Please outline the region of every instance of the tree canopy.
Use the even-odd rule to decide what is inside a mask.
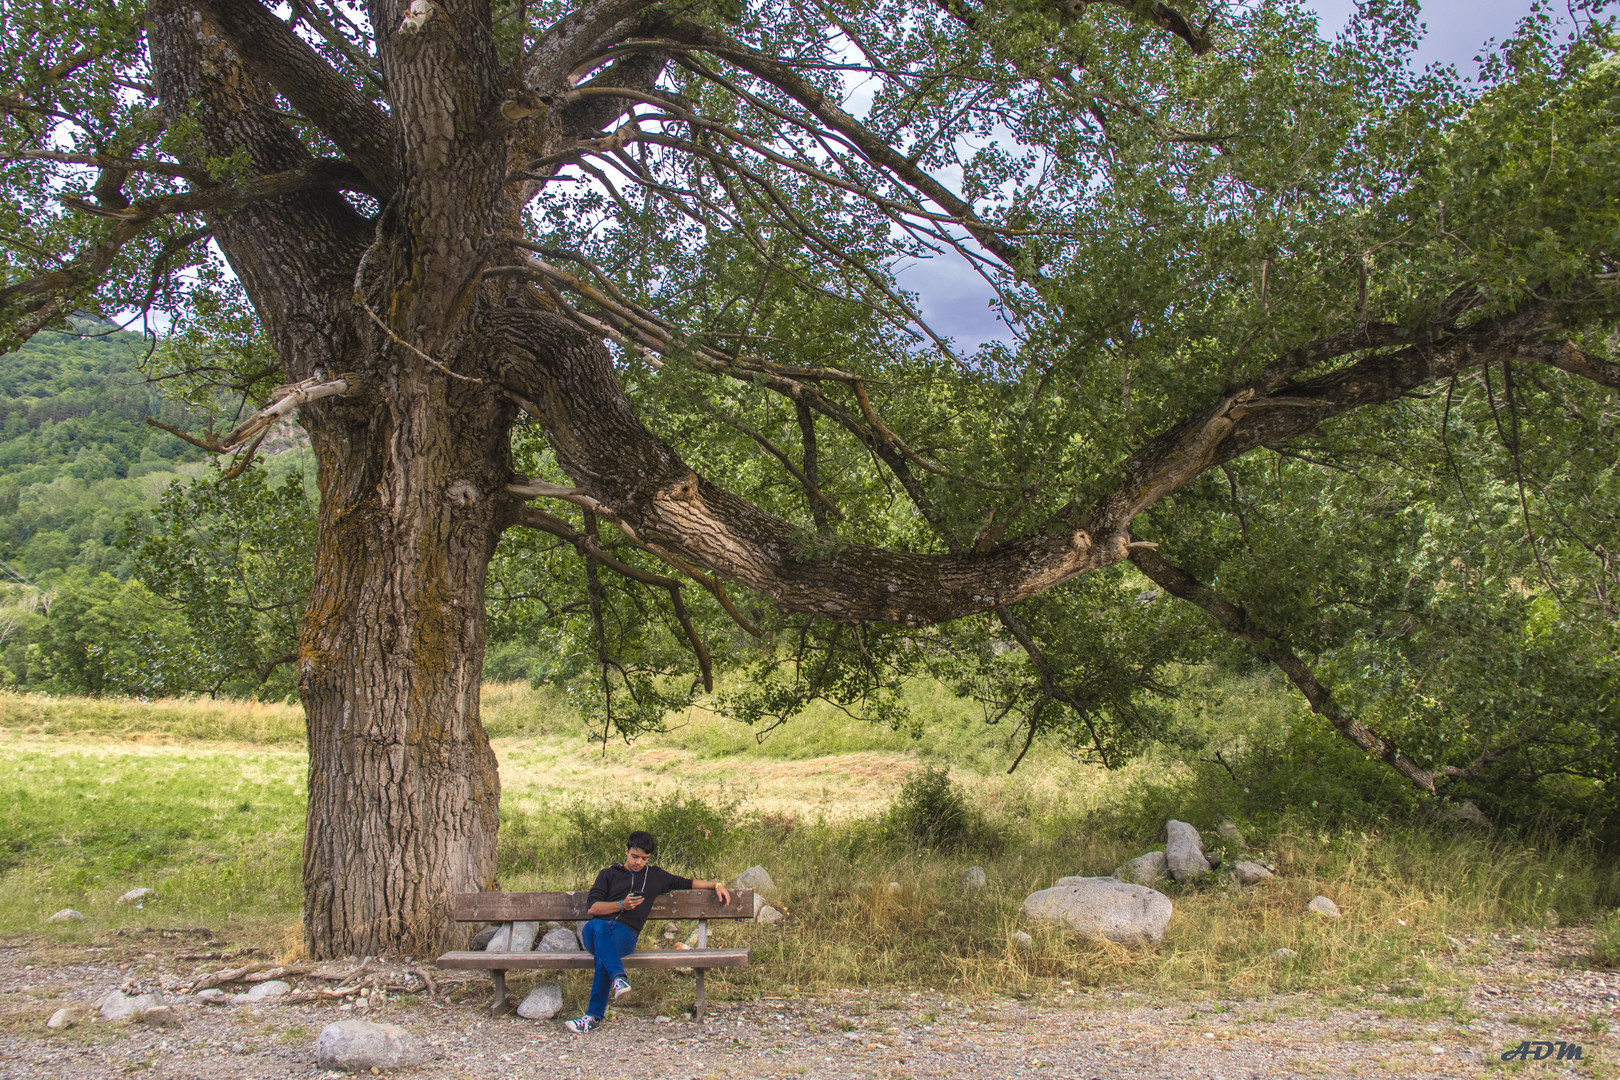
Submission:
[[[166,311],[181,329],[152,360],[200,400],[225,392],[244,404],[232,432],[181,433],[206,450],[249,454],[278,418],[295,413],[313,441],[321,499],[310,597],[296,660],[312,749],[305,920],[317,953],[369,952],[443,940],[450,893],[491,884],[499,781],[476,714],[488,590],[596,673],[603,731],[635,732],[710,683],[716,660],[753,667],[723,706],[754,723],[783,719],[816,695],[901,723],[893,680],[926,668],[993,703],[997,715],[1109,764],[1157,733],[1165,666],[1211,648],[1191,627],[1211,625],[1289,675],[1316,713],[1427,792],[1510,776],[1518,783],[1611,776],[1615,717],[1614,464],[1620,83],[1613,21],[1588,4],[1564,26],[1536,7],[1469,86],[1451,69],[1412,69],[1416,5],[1370,0],[1335,42],[1293,3],[1176,7],[1153,0],[786,0],[756,5],[603,0],[497,6],[454,0],[264,7],[256,0],[7,6],[3,148],[7,271],[0,328],[12,344],[77,312]],[[937,331],[896,277],[909,260],[959,258],[984,276],[1007,334],[979,349]]]

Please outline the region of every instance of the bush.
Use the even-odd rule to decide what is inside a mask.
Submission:
[[[895,798],[887,817],[891,833],[901,840],[922,849],[940,851],[1000,848],[999,836],[981,812],[969,804],[962,788],[951,780],[948,767],[937,769],[930,765],[912,773]]]
[[[1620,967],[1620,911],[1612,911],[1596,922],[1590,957],[1591,963],[1596,966],[1611,968]]]
[[[622,859],[628,834],[639,829],[651,832],[658,842],[654,862],[676,872],[702,873],[714,867],[742,824],[738,804],[725,802],[712,803],[684,793],[671,793],[650,807],[622,802],[600,803],[580,800],[567,805],[561,812],[571,834],[566,840],[569,856],[584,863],[600,866]]]

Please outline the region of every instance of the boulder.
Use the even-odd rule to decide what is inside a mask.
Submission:
[[[1208,871],[1212,868],[1204,854],[1201,838],[1194,827],[1184,822],[1169,820],[1166,825],[1167,839],[1165,853],[1169,874],[1178,882],[1184,882],[1190,878]]]
[[[62,909],[52,915],[48,919],[49,922],[65,922],[82,920],[86,917],[80,912],[73,909]]]
[[[1031,952],[1033,949],[1033,939],[1031,935],[1025,931],[1019,930],[1012,935],[1012,942],[1017,949],[1023,952]]]
[[[1222,871],[1223,876],[1240,885],[1252,885],[1274,877],[1273,873],[1265,866],[1249,860],[1237,860],[1226,865]]]
[[[1307,910],[1326,917],[1336,919],[1341,917],[1341,912],[1334,901],[1324,896],[1318,895],[1308,903]]]
[[[1136,857],[1116,869],[1112,875],[1120,881],[1149,887],[1170,878],[1166,854],[1162,851],[1154,851]],[[1064,884],[1069,879],[1065,879],[1058,884]]]
[[[421,1045],[414,1035],[396,1025],[357,1020],[348,1020],[329,1024],[319,1033],[314,1049],[318,1068],[353,1072],[382,1071],[419,1066],[423,1059]]]
[[[247,992],[235,995],[231,1000],[233,1004],[254,1004],[268,1001],[286,994],[292,990],[291,985],[284,981],[278,980],[268,980],[251,987]]]
[[[1141,942],[1156,944],[1161,941],[1172,913],[1171,900],[1152,889],[1107,877],[1083,879],[1078,883],[1037,891],[1026,898],[1021,909],[1023,915],[1031,920],[1058,924],[1083,937],[1120,943]]]
[[[1447,804],[1441,812],[1444,820],[1468,826],[1486,829],[1492,827],[1489,819],[1472,800],[1464,800],[1459,803]]]
[[[982,867],[975,865],[962,870],[960,876],[962,884],[966,889],[979,889],[987,886],[987,876]]]
[[[785,917],[783,912],[767,903],[758,913],[755,918],[757,922],[768,925],[778,923]]]
[[[762,893],[768,897],[774,897],[778,890],[769,873],[761,866],[756,865],[750,867],[734,878],[728,885],[728,889],[752,889],[756,894]]]
[[[512,924],[507,923],[500,926],[484,947],[484,951],[497,952],[509,952],[512,936]]]
[[[211,1005],[224,1005],[230,1003],[231,995],[218,988],[209,988],[198,992],[194,997],[196,1001]]]
[[[128,891],[117,899],[117,904],[133,903],[143,907],[145,903],[155,902],[158,898],[158,894],[150,888],[140,887]]]
[[[477,932],[469,942],[469,951],[482,951],[486,949],[489,943],[502,928],[499,926],[488,926]]]
[[[517,1008],[517,1015],[525,1019],[544,1020],[554,1018],[563,1009],[563,993],[559,982],[543,982],[535,985]]]
[[[581,946],[579,941],[572,930],[564,926],[558,925],[552,929],[547,930],[536,947],[536,951],[547,952],[570,952],[581,951]]]
[[[539,927],[539,922],[514,922],[512,926],[512,930],[507,952],[526,952],[532,950]]]
[[[104,996],[99,1005],[100,1015],[105,1019],[113,1021],[131,1020],[148,1010],[164,1004],[161,994],[143,994],[134,997],[115,990]]]

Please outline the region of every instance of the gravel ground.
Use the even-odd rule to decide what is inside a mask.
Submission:
[[[1455,962],[1462,990],[1415,998],[1353,990],[1334,1002],[1312,993],[1233,1001],[1185,996],[1172,1002],[1136,991],[1057,989],[1056,996],[1015,1002],[872,990],[713,1002],[704,1021],[658,1016],[631,997],[600,1031],[581,1037],[566,1033],[559,1023],[487,1018],[488,983],[426,968],[432,994],[414,964],[330,965],[282,973],[297,1000],[282,1004],[209,1006],[175,994],[204,974],[269,964],[268,958],[214,940],[203,930],[116,935],[97,945],[72,947],[22,940],[0,943],[0,1078],[86,1079],[143,1074],[192,1080],[319,1076],[311,1046],[325,1023],[360,1016],[400,1024],[421,1038],[429,1055],[424,1067],[400,1075],[427,1078],[556,1077],[714,1078],[1031,1078],[1470,1077],[1510,1069],[1539,1076],[1620,1077],[1620,991],[1620,974],[1581,968],[1584,931],[1574,928],[1536,935],[1502,935],[1471,943]],[[88,1019],[62,1032],[47,1031],[46,1018],[63,1006],[88,1007],[112,988],[139,992],[166,988],[182,1019],[178,1029]],[[1560,1040],[1582,1046],[1583,1060],[1504,1066],[1499,1054],[1525,1040]],[[568,983],[571,1006],[586,984],[576,976]]]

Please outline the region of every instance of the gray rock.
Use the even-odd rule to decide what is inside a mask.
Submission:
[[[532,950],[539,927],[539,922],[514,922],[512,928],[508,949],[512,952],[526,952]]]
[[[563,993],[559,982],[543,982],[535,985],[517,1008],[517,1014],[524,1019],[542,1020],[554,1018],[563,1009]]]
[[[158,900],[158,894],[150,888],[140,887],[128,891],[117,899],[118,904],[134,903],[140,906]]]
[[[475,934],[469,942],[469,951],[482,951],[486,949],[489,943],[500,930],[501,926],[490,926],[482,929]]]
[[[777,888],[769,873],[761,866],[756,865],[749,868],[738,875],[729,883],[728,888],[733,889],[751,889],[758,893],[764,893],[768,898],[774,896],[777,892]]]
[[[232,996],[217,988],[209,988],[198,992],[194,997],[196,1001],[211,1005],[224,1005],[230,1002]]]
[[[63,909],[51,915],[48,919],[49,922],[65,922],[82,920],[86,917],[80,912],[73,909]]]
[[[1026,898],[1021,909],[1024,916],[1033,920],[1058,924],[1083,937],[1107,940],[1117,943],[1144,942],[1155,944],[1161,941],[1172,913],[1171,900],[1152,889],[1107,877],[1084,879],[1079,883],[1037,891]]]
[[[975,865],[962,870],[960,875],[963,886],[970,889],[979,889],[987,886],[987,876],[982,867]]]
[[[55,1011],[47,1021],[46,1025],[49,1030],[64,1030],[76,1024],[81,1018],[80,1012],[72,1007],[63,1007]]]
[[[314,1047],[317,1067],[324,1069],[334,1069],[349,1072],[381,1071],[414,1067],[422,1063],[423,1055],[420,1043],[411,1033],[396,1025],[357,1020],[348,1020],[329,1024],[319,1034]]]
[[[148,1010],[164,1004],[161,994],[145,994],[131,997],[115,989],[101,1000],[99,1009],[101,1017],[113,1021],[129,1020]]]
[[[1025,931],[1019,930],[1012,935],[1012,940],[1015,947],[1019,950],[1025,952],[1031,952],[1033,949],[1033,939],[1031,935]]]
[[[760,892],[756,891],[752,893],[753,901],[753,917],[757,919],[762,911],[769,905],[764,896]]]
[[[773,906],[766,904],[755,917],[757,922],[768,925],[778,923],[785,917],[783,912]]]
[[[507,923],[502,925],[487,943],[484,951],[497,952],[505,952],[510,951],[509,947],[512,939],[512,924]]]
[[[1150,887],[1169,878],[1167,858],[1163,851],[1154,851],[1136,857],[1116,869],[1113,876],[1121,881]],[[1058,884],[1065,884],[1070,879],[1063,879]]]
[[[536,951],[545,952],[570,952],[581,951],[581,944],[572,930],[564,926],[559,925],[551,929],[547,930],[536,947]]]
[[[170,1005],[159,1005],[138,1014],[133,1018],[138,1022],[155,1027],[170,1028],[176,1028],[182,1026],[178,1011]]]
[[[1467,947],[1463,942],[1454,937],[1447,935],[1445,939],[1454,953],[1464,953]]]
[[[1238,860],[1228,864],[1222,871],[1223,875],[1240,885],[1252,885],[1274,877],[1273,873],[1267,868],[1259,863],[1247,860]]]
[[[242,996],[246,998],[248,1002],[258,1002],[285,995],[291,991],[292,987],[289,983],[279,980],[268,980],[253,986]]]
[[[1285,947],[1276,949],[1272,954],[1273,958],[1284,959],[1288,959],[1296,956],[1298,954],[1293,950]]]
[[[1230,844],[1239,849],[1245,849],[1246,845],[1241,833],[1236,824],[1230,817],[1221,816],[1215,830],[1218,837],[1223,841]]]
[[[1341,917],[1341,912],[1335,902],[1325,896],[1317,895],[1307,905],[1307,910],[1323,916],[1336,919]]]
[[[1201,837],[1192,825],[1171,819],[1166,825],[1167,839],[1165,853],[1169,874],[1178,882],[1184,882],[1194,876],[1209,871],[1212,867],[1204,855]]]
[[[1444,820],[1470,826],[1487,829],[1491,827],[1491,821],[1472,800],[1465,800],[1459,803],[1447,804],[1441,813]]]

